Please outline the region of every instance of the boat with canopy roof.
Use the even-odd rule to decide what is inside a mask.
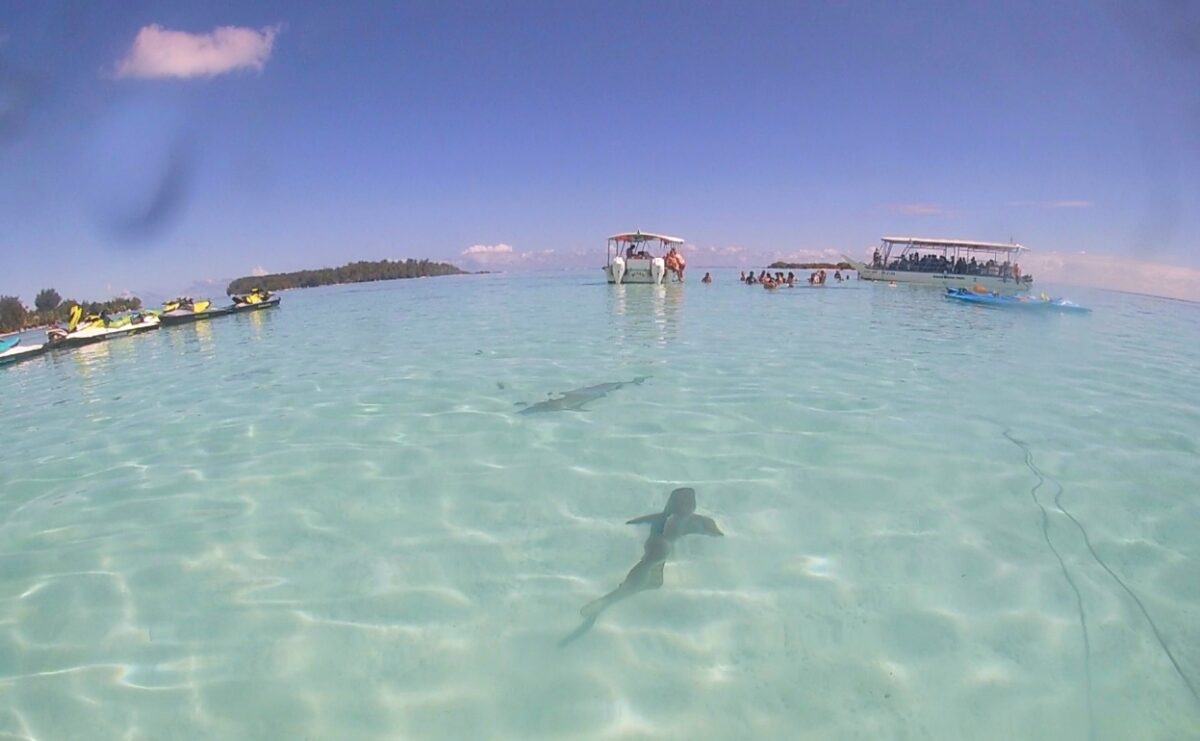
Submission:
[[[604,269],[609,283],[619,284],[638,283],[661,285],[670,273],[675,273],[681,281],[685,262],[677,247],[684,243],[683,239],[671,236],[637,231],[632,233],[623,233],[610,236],[607,241],[607,262]]]
[[[1033,281],[1032,276],[1021,272],[1018,261],[1019,255],[1029,249],[1019,244],[908,237],[883,237],[869,264],[846,257],[861,279],[866,280],[933,285],[942,288],[961,288],[1008,294],[1028,291]]]

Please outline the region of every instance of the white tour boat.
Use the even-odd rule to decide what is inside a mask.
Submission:
[[[1033,276],[1021,273],[1017,260],[1020,253],[1028,249],[1018,244],[907,237],[884,237],[869,264],[846,258],[863,280],[930,285],[946,288],[974,288],[980,285],[989,292],[1014,293],[1030,290]]]
[[[671,271],[669,264],[678,261],[680,275],[684,264],[682,256],[676,247],[683,244],[685,240],[675,237],[638,231],[633,233],[624,233],[611,236],[607,241],[607,262],[604,269],[609,283],[620,284],[639,283],[661,285]]]

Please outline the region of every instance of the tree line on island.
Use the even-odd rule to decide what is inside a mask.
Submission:
[[[770,269],[799,269],[814,270],[818,269],[835,270],[852,270],[852,265],[847,262],[840,262],[836,263],[828,262],[815,262],[799,263],[782,261],[778,261],[766,266]]]
[[[0,296],[0,332],[11,332],[33,327],[48,325],[57,322],[66,322],[72,305],[79,304],[86,314],[106,312],[113,313],[141,309],[143,302],[136,296],[114,298],[103,302],[93,302],[70,300],[64,301],[55,289],[47,288],[40,291],[35,298],[33,309],[27,308],[17,296]]]
[[[255,288],[271,291],[293,288],[306,288],[326,285],[463,274],[467,273],[451,264],[431,261],[426,259],[416,260],[391,261],[386,259],[379,261],[361,261],[349,263],[340,267],[243,277],[232,280],[226,292],[231,295],[246,293]]]

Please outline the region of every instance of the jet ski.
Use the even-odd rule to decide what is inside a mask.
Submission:
[[[83,316],[82,308],[76,305],[72,307],[66,330],[57,326],[47,331],[49,348],[61,348],[74,347],[155,329],[161,325],[157,316],[137,312],[114,319],[105,313]]]
[[[162,311],[157,314],[163,325],[171,325],[207,319],[227,314],[233,311],[233,306],[214,308],[211,301],[206,299],[196,300],[186,297],[181,297],[164,302]]]
[[[0,341],[0,365],[8,365],[40,355],[47,349],[47,344],[31,345],[20,345],[20,338],[15,337]]]
[[[255,288],[246,294],[232,296],[233,304],[230,310],[235,313],[246,311],[250,311],[277,306],[280,302],[280,297],[260,288]]]

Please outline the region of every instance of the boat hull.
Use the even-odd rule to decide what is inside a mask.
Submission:
[[[46,344],[31,346],[11,346],[6,350],[0,353],[0,366],[5,366],[14,364],[18,362],[36,357],[44,353],[47,348]]]
[[[664,282],[667,273],[664,258],[641,259],[637,258],[628,259],[621,257],[616,257],[604,268],[608,282],[612,284],[647,284],[660,285]]]
[[[1029,290],[1032,282],[1023,278],[1020,282],[998,276],[890,270],[872,267],[858,261],[848,260],[862,280],[902,283],[917,285],[935,286],[942,289],[952,289],[959,288],[970,289],[977,285],[983,286],[987,291],[1005,294],[1023,293]]]

